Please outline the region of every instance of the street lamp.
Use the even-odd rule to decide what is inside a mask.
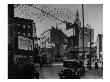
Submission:
[[[82,15],[83,27],[83,65],[84,63],[85,57],[84,44],[84,7],[82,3]]]
[[[91,64],[91,44],[92,46],[91,39],[91,25],[90,24],[86,24],[88,25],[86,26],[90,28],[89,32],[90,38],[90,52],[89,56],[90,54],[89,59],[89,69],[91,70],[92,69]]]

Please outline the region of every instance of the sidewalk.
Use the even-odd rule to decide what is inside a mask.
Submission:
[[[63,66],[63,62],[52,62],[52,66],[58,66],[59,65]]]
[[[81,79],[103,79],[103,70],[101,69],[93,69],[91,70],[87,70],[84,75],[84,76],[81,77]]]

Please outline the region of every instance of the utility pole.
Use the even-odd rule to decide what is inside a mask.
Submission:
[[[89,67],[90,71],[92,69],[91,64],[91,25],[90,27],[90,55],[89,53],[90,57],[90,60],[89,65],[90,63]]]
[[[74,44],[75,40],[74,29],[76,27],[73,27],[73,53],[74,51]]]
[[[82,14],[83,26],[83,65],[84,63],[85,57],[84,44],[84,7],[82,3]]]
[[[35,48],[34,47],[35,45],[34,44],[35,34],[34,30],[35,32],[35,23],[33,21],[32,25],[33,35],[32,39],[33,43],[33,57],[35,57]]]

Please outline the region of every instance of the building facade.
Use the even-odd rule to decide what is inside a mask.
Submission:
[[[92,29],[85,27],[84,30],[84,45],[85,49],[87,47],[89,47],[90,43],[90,39],[91,37],[91,42],[94,42],[94,29]],[[83,28],[79,28],[79,48],[82,48],[83,46]],[[90,33],[91,31],[91,35]]]
[[[74,24],[70,25],[72,24],[68,25],[67,23],[66,27],[68,31],[68,29],[73,29],[72,33],[74,33],[69,37],[68,38],[68,45],[71,49],[75,49],[75,48],[81,51],[83,50],[83,28],[81,26],[81,22],[79,18],[79,16],[78,9],[76,12]],[[90,42],[91,39],[91,42],[94,42],[94,29],[92,29],[86,26],[85,28],[84,26],[84,43],[85,51],[88,46],[89,48]]]
[[[64,54],[64,49],[65,41],[67,37],[62,31],[57,28],[52,27],[52,29],[50,29],[41,34],[40,40],[40,44],[41,48],[45,49],[44,48],[47,50],[48,55],[51,55],[51,58],[53,58],[53,61],[60,61],[60,59]]]
[[[33,50],[33,40],[34,38],[32,37],[35,37],[35,31],[36,33],[34,21],[29,19],[20,18],[16,17],[14,17],[14,21],[15,31],[16,35],[15,33],[16,42],[19,44],[16,45],[18,49],[23,50]]]
[[[12,65],[13,63],[13,56],[14,46],[13,41],[14,43],[14,4],[8,4],[8,65]]]
[[[14,23],[13,21],[13,27],[14,27],[12,31],[13,35],[12,34],[13,38],[13,43],[12,41],[13,45],[13,59],[14,63],[23,61],[25,57],[26,59],[28,56],[32,56],[33,55],[34,45],[34,38],[36,35],[36,30],[34,21],[30,19],[26,19],[17,17],[14,17],[13,19]],[[10,30],[9,33],[11,32]]]
[[[97,39],[97,57],[98,59],[102,57],[103,57],[103,34],[98,34]]]

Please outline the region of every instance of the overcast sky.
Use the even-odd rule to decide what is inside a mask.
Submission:
[[[55,21],[50,20],[49,18],[45,16],[45,17],[43,16],[39,13],[41,13],[40,11],[32,7],[24,6],[20,6],[20,8],[17,7],[13,10],[15,10],[14,15],[15,13],[15,16],[23,18],[33,19],[35,22],[36,27],[36,31],[37,35],[39,35],[48,29],[52,27],[50,26],[55,26],[58,21],[57,20]],[[96,38],[98,34],[103,33],[103,5],[99,4],[85,4],[84,7],[84,13],[85,25],[89,23],[94,30],[94,39],[96,42]],[[73,13],[72,17],[73,19],[76,12],[77,8],[78,9],[79,15],[81,22],[81,26],[82,24],[82,5],[80,4],[53,4],[55,5],[51,4],[44,4],[47,6],[51,9],[55,8],[58,9],[58,8],[61,9],[65,9],[63,8],[71,10],[72,14]],[[33,5],[37,7],[41,7],[43,5]],[[41,15],[42,16],[39,16],[39,14]],[[32,14],[33,13],[35,14]]]

